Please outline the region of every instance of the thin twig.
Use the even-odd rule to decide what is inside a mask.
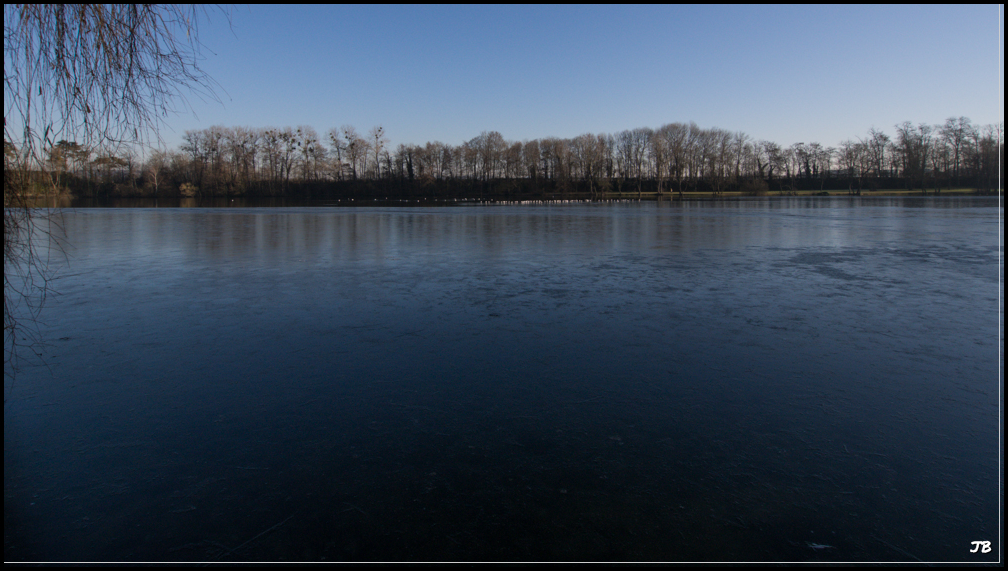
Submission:
[[[297,512],[296,512],[284,520],[261,532],[252,538],[230,551],[232,554],[240,550],[249,544],[253,542],[264,535],[276,529],[281,526],[294,517]],[[223,554],[217,558],[219,559]]]
[[[871,537],[876,540],[892,549],[897,551],[917,561],[924,562],[912,554],[904,550],[881,539],[873,535]]]

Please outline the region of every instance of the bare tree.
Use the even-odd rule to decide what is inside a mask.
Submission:
[[[711,129],[711,135],[713,144],[711,157],[712,163],[712,180],[715,194],[721,194],[730,168],[732,141],[733,134],[723,129]]]
[[[571,154],[572,160],[572,175],[584,181],[588,180],[590,168],[590,160],[591,147],[593,147],[594,139],[594,135],[586,133],[575,138],[570,141]]]
[[[358,136],[354,127],[350,125],[343,125],[341,128],[345,142],[346,140],[345,148],[347,156],[350,162],[352,178],[356,180],[358,171],[357,170],[358,162],[362,160],[366,155],[366,142]]]
[[[321,156],[325,154],[314,127],[301,125],[297,128],[296,135],[297,140],[300,151],[302,163],[302,182],[313,181],[318,180],[318,164]]]
[[[479,153],[479,158],[482,169],[482,178],[485,183],[497,177],[505,148],[505,141],[503,137],[499,132],[495,131],[489,132],[485,131],[473,140]]]
[[[256,167],[261,149],[262,135],[261,130],[248,128],[235,128],[232,146],[233,159],[236,169],[240,171],[241,191],[247,191],[256,178]]]
[[[414,178],[412,159],[412,145],[408,146],[400,143],[397,146],[394,156],[395,167],[394,176],[401,181],[407,177],[411,183]]]
[[[809,159],[811,166],[811,170],[810,177],[819,179],[820,187],[821,192],[824,188],[825,182],[831,168],[833,158],[835,154],[835,149],[831,147],[823,147],[819,142],[812,142],[808,147]]]
[[[975,172],[977,192],[987,193],[994,189],[995,182],[997,182],[999,190],[1003,166],[1003,123],[985,125],[981,128],[975,128],[971,130],[968,150],[970,166]]]
[[[383,127],[379,125],[372,128],[369,133],[369,139],[373,141],[372,150],[374,151],[375,159],[375,177],[376,179],[380,178],[380,158],[383,148],[388,144],[388,140],[385,136]]]
[[[278,130],[274,128],[268,128],[263,131],[262,135],[264,159],[266,172],[268,179],[268,189],[270,193],[274,192],[282,180],[281,157],[282,152],[281,141]]]
[[[523,145],[523,157],[526,168],[528,172],[528,177],[537,182],[540,173],[539,164],[541,158],[539,142],[537,139],[532,141],[526,141]]]
[[[972,126],[968,118],[961,116],[957,118],[948,118],[945,124],[941,129],[941,134],[950,148],[951,152],[952,166],[956,180],[956,185],[960,185],[960,168],[965,146],[967,144]]]
[[[283,184],[283,188],[285,192],[289,187],[290,176],[293,169],[298,146],[299,146],[299,137],[291,127],[286,127],[278,132],[280,147],[279,146],[280,154],[280,176]]]
[[[631,175],[631,169],[633,153],[633,135],[631,130],[624,130],[616,135],[616,165],[618,176],[626,182]]]
[[[333,167],[336,180],[343,180],[343,160],[346,149],[346,144],[342,136],[339,128],[331,128],[328,134],[331,145],[331,153],[333,161]]]
[[[929,157],[933,131],[931,126],[923,123],[915,127],[909,122],[905,122],[896,126],[897,134],[896,146],[904,175],[911,190],[915,186],[914,181],[919,181],[921,189],[925,191],[925,179],[927,168],[927,162]]]
[[[932,166],[932,178],[936,195],[940,193],[942,179],[950,182],[952,152],[948,141],[944,136],[942,132],[942,127],[936,127],[935,136],[932,141],[930,152],[930,159]]]
[[[638,196],[640,196],[642,189],[642,179],[645,175],[645,167],[649,166],[648,142],[652,139],[653,130],[645,127],[634,129],[632,133],[631,161],[633,174],[637,180],[638,190]]]
[[[659,131],[652,131],[648,141],[649,153],[654,165],[654,176],[657,181],[657,190],[659,197],[663,192],[663,180],[667,175],[669,159],[669,148],[667,144],[667,139],[659,128]]]
[[[448,178],[453,179],[458,174],[457,165],[457,149],[449,144],[441,143],[442,166],[447,172]]]
[[[504,164],[505,162],[504,174],[506,179],[521,176],[523,168],[522,145],[520,142],[513,142],[506,147],[504,154]]]
[[[837,154],[837,158],[841,167],[848,178],[848,194],[855,194],[853,187],[853,181],[856,176],[858,183],[858,187],[857,195],[861,192],[861,172],[859,168],[861,161],[861,157],[865,152],[865,144],[850,140],[846,140],[841,143]]]
[[[153,188],[154,196],[157,197],[160,189],[159,184],[163,177],[162,174],[166,169],[168,162],[168,154],[159,149],[152,151],[146,162],[145,172],[151,183]]]
[[[733,175],[736,185],[742,176],[742,165],[745,154],[746,148],[750,141],[750,137],[746,134],[742,132],[737,132],[732,135],[732,145],[731,150],[734,161],[734,170]]]
[[[427,143],[425,150],[430,158],[431,164],[434,171],[434,175],[437,180],[441,180],[446,169],[449,156],[445,151],[447,146],[438,140],[431,143]]]
[[[681,123],[673,123],[662,126],[659,131],[665,139],[665,145],[669,155],[669,172],[676,180],[680,199],[683,195],[682,183],[686,165],[686,142],[689,130],[687,126]]]

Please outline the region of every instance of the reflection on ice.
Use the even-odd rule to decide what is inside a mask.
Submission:
[[[970,541],[996,533],[998,522],[998,211],[995,201],[837,200],[685,204],[471,205],[457,208],[83,209],[65,212],[70,259],[43,325],[51,344],[45,367],[24,369],[5,409],[5,560],[437,560],[906,561],[968,561]]]

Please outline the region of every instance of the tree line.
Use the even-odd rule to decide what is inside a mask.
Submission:
[[[405,197],[494,196],[535,193],[582,193],[596,197],[613,191],[681,195],[694,192],[759,194],[805,190],[845,190],[854,195],[866,189],[944,189],[968,187],[984,192],[1000,187],[1003,124],[980,126],[961,116],[939,125],[901,123],[892,136],[872,127],[865,136],[828,147],[816,142],[786,146],[718,128],[703,129],[693,123],[669,123],[656,129],[639,128],[612,134],[585,134],[571,139],[551,138],[509,142],[498,131],[487,131],[457,146],[435,141],[420,145],[391,145],[381,125],[362,134],[348,124],[320,135],[310,126],[278,128],[214,127],[187,131],[178,150],[154,150],[142,161],[135,154],[88,148],[74,142],[60,141],[51,148],[46,168],[75,194],[83,196],[401,196]],[[7,141],[5,152],[17,152]]]

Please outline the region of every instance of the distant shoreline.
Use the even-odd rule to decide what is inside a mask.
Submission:
[[[77,197],[67,194],[54,197],[35,196],[32,206],[45,208],[106,207],[269,207],[302,206],[441,206],[476,204],[538,204],[610,202],[666,202],[671,204],[693,202],[730,202],[744,200],[773,200],[783,198],[871,198],[880,197],[932,198],[995,197],[1003,196],[1003,192],[981,193],[974,189],[963,189],[943,190],[937,194],[931,189],[925,195],[919,190],[888,189],[850,194],[846,191],[817,191],[771,192],[757,196],[740,192],[725,192],[715,195],[709,192],[684,192],[680,199],[679,193],[632,192],[614,193],[550,193],[534,197],[512,197],[496,196],[445,198],[390,195],[386,197],[344,197],[258,196],[252,195],[228,197],[224,196],[193,197],[167,196],[158,197],[144,196]]]

